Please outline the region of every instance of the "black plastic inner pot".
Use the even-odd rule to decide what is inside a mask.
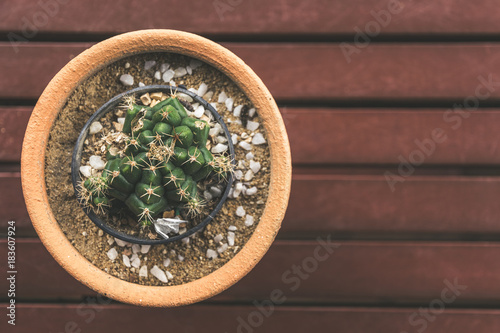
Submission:
[[[235,154],[231,136],[222,118],[214,108],[206,101],[196,94],[181,87],[174,87],[167,85],[151,85],[133,89],[118,95],[107,102],[102,106],[92,115],[84,126],[79,136],[73,151],[71,169],[73,187],[78,201],[81,202],[78,192],[78,184],[81,179],[79,169],[80,169],[81,157],[84,142],[88,134],[90,125],[94,122],[98,120],[107,113],[115,109],[124,97],[131,95],[141,95],[146,93],[159,92],[169,93],[174,92],[182,93],[190,96],[194,101],[199,103],[212,113],[215,119],[221,126],[228,140],[228,144],[231,160],[235,162]],[[102,220],[90,209],[83,208],[88,217],[100,228],[107,233],[119,239],[132,243],[150,245],[174,242],[191,235],[206,226],[215,216],[219,211],[226,200],[228,196],[233,180],[232,174],[229,172],[225,190],[216,207],[202,222],[189,229],[183,234],[174,236],[167,239],[162,238],[154,240],[136,237],[114,229],[104,221]]]

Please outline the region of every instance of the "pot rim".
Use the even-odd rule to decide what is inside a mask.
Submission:
[[[170,307],[194,303],[213,296],[228,288],[248,273],[269,249],[279,229],[287,207],[291,183],[291,160],[289,143],[285,127],[278,108],[271,94],[257,75],[237,56],[222,46],[195,34],[173,30],[142,30],[118,35],[94,45],[70,61],[50,82],[40,97],[31,115],[24,138],[21,161],[21,179],[26,206],[33,225],[43,244],[58,263],[79,281],[102,295],[124,302],[138,305]],[[223,266],[208,275],[188,283],[174,286],[146,286],[124,281],[107,273],[93,265],[73,247],[60,228],[49,205],[44,175],[45,151],[52,125],[70,95],[81,82],[111,63],[132,55],[154,52],[167,52],[180,54],[200,60],[214,67],[226,75],[245,93],[259,113],[262,124],[266,131],[271,157],[271,177],[268,196],[262,216],[252,236],[236,255]]]

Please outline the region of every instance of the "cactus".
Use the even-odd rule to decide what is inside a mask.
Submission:
[[[219,154],[215,156],[206,148],[210,126],[206,121],[189,117],[184,107],[175,95],[171,96],[151,107],[136,104],[134,97],[128,97],[124,102],[126,114],[122,132],[128,135],[125,148],[120,154],[110,152],[112,146],[108,146],[107,163],[101,176],[88,178],[80,185],[80,197],[84,205],[102,214],[114,199],[123,202],[143,226],[150,225],[162,212],[172,209],[179,210],[183,208],[188,216],[198,216],[206,203],[198,196],[198,182],[213,175],[218,176],[220,180],[225,178],[228,172],[232,172],[232,162],[228,157]]]

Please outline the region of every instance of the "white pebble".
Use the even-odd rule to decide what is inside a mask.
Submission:
[[[249,109],[248,113],[249,117],[253,117],[255,115],[256,109],[254,108],[250,108],[252,109]]]
[[[212,259],[216,259],[218,256],[217,252],[211,249],[207,249],[207,253],[206,254],[207,258]]]
[[[125,117],[119,117],[118,119],[117,117],[117,122],[123,125],[125,121]]]
[[[252,170],[248,170],[245,174],[244,179],[247,181],[251,181],[253,178],[254,174]]]
[[[212,96],[213,98],[214,93],[213,91],[209,91],[204,95],[202,96],[204,100],[208,101],[211,100]],[[214,108],[216,108],[215,105]]]
[[[79,169],[83,176],[89,178],[87,177],[91,177],[91,168],[92,170],[91,166],[81,166],[80,169]]]
[[[233,190],[232,196],[233,198],[237,198],[241,193],[243,189],[243,184],[239,182],[237,182]],[[239,169],[238,171],[240,171]]]
[[[162,73],[163,73],[167,71],[169,69],[170,65],[167,63],[162,63],[160,67],[161,74]]]
[[[123,85],[128,86],[132,86],[134,83],[134,78],[129,74],[124,74],[120,76],[120,80]]]
[[[176,86],[176,82],[172,80],[170,80],[169,82],[169,86],[170,85],[174,87]]]
[[[203,83],[201,83],[198,89],[197,94],[198,96],[203,97],[207,92],[208,88],[207,84]]]
[[[225,103],[228,98],[228,97],[224,91],[220,93],[218,97],[218,103]]]
[[[208,191],[204,191],[203,193],[204,197],[207,201],[211,201],[213,198],[212,194]]]
[[[236,145],[238,142],[238,138],[237,134],[233,134],[232,133],[231,138],[233,145]]]
[[[154,75],[154,78],[158,80],[162,79],[162,76],[160,71],[156,71]]]
[[[137,258],[139,258],[137,254],[138,253],[133,253],[130,259],[132,261],[133,261]]]
[[[107,243],[108,241],[109,246],[110,245],[114,244],[114,239],[112,238],[108,238]]]
[[[215,197],[220,197],[222,193],[222,190],[217,187],[214,186],[210,188],[210,193]]]
[[[145,254],[149,252],[148,251],[150,250],[151,245],[141,245],[141,253]]]
[[[219,143],[211,149],[211,152],[216,154],[221,153],[227,150],[229,146]]]
[[[257,145],[264,144],[266,141],[264,137],[261,133],[256,133],[253,138],[252,140],[252,144]]]
[[[170,69],[170,70],[165,71],[162,76],[162,80],[165,82],[169,82],[174,77],[175,73],[174,71]]]
[[[118,254],[118,253],[115,248],[111,248],[107,253],[107,255],[111,261],[113,261],[117,258]]]
[[[168,267],[170,265],[171,261],[169,258],[166,258],[163,262],[164,267]]]
[[[138,86],[140,87],[144,87],[146,85],[142,82],[139,82]]]
[[[125,266],[127,267],[131,267],[131,265],[129,257],[125,255],[122,255],[122,260]]]
[[[186,66],[186,70],[189,75],[193,74],[192,73],[192,68],[190,66]]]
[[[244,221],[246,227],[252,226],[254,224],[254,220],[253,216],[249,215],[246,215],[245,223]]]
[[[215,136],[219,134],[222,128],[220,124],[218,123],[214,125],[214,127],[209,130],[209,135],[211,136]]]
[[[127,62],[124,67],[127,69],[131,67],[129,66],[131,66],[129,62]]]
[[[237,227],[233,225],[232,225],[228,227],[228,230],[231,231],[236,231],[237,229]]]
[[[133,244],[132,246],[132,250],[134,254],[138,253],[140,250],[140,245],[138,244]]]
[[[254,187],[247,189],[245,193],[247,195],[252,195],[256,194],[258,189],[256,189],[258,188],[254,186]]]
[[[261,169],[261,165],[260,162],[257,162],[253,160],[251,160],[250,163],[250,170],[255,174]]]
[[[145,61],[144,69],[146,70],[150,70],[152,68],[156,65],[156,61],[152,60],[150,61]]]
[[[248,121],[246,126],[247,130],[254,131],[258,128],[260,124],[258,122]]]
[[[127,242],[122,240],[115,237],[114,239],[118,246],[123,247],[124,247],[129,243]]]
[[[230,246],[234,246],[235,240],[235,233],[233,232],[228,232],[227,238],[228,240],[228,245]]]
[[[217,251],[219,253],[221,253],[225,252],[228,248],[228,244],[226,243],[222,244],[219,248],[218,246]]]
[[[254,154],[251,152],[250,152],[246,154],[246,159],[248,160],[252,160],[254,158]]]
[[[179,254],[178,256],[178,260],[182,262],[184,261],[184,257],[183,256]]]
[[[201,61],[195,59],[191,59],[190,62],[189,66],[194,70],[195,69],[199,67],[203,64]]]
[[[205,111],[204,107],[202,106],[204,105],[200,105],[195,109],[194,114],[194,116],[197,118],[201,118],[203,115]]]
[[[161,281],[161,282],[166,283],[168,282],[167,276],[166,276],[165,272],[155,265],[154,265],[152,269],[150,271],[152,275]]]
[[[178,78],[183,76],[187,74],[187,72],[186,68],[182,67],[180,67],[174,70],[175,73],[174,78]]]
[[[221,234],[216,235],[214,238],[214,242],[216,243],[220,243],[223,239],[223,235]]]
[[[243,176],[243,174],[242,170],[236,170],[234,173],[234,175],[237,180],[241,180]]]
[[[218,107],[218,103],[210,103],[211,107],[212,106],[216,111]]]
[[[97,170],[101,170],[104,169],[106,163],[102,160],[101,156],[100,156],[92,155],[94,156],[90,156],[89,161],[90,166],[95,169]]]
[[[186,238],[182,238],[181,241],[184,245],[186,245],[190,243],[190,238],[188,237],[184,237]]]
[[[236,117],[240,117],[242,108],[243,108],[243,105],[239,105],[235,107],[233,113],[234,116]]]
[[[192,101],[193,103],[193,101],[192,97],[186,94],[182,93],[178,93],[177,95],[178,97],[183,99],[191,103]]]
[[[140,268],[139,267],[141,263],[141,262],[140,258],[136,257],[138,258],[134,258],[131,263],[131,266],[136,268]]]
[[[89,128],[89,134],[95,134],[101,131],[103,127],[100,122],[96,121],[91,124]]]
[[[240,217],[246,216],[244,215],[246,214],[244,208],[242,206],[238,206],[236,210],[236,215]]]
[[[250,150],[252,149],[252,145],[245,141],[241,141],[239,144],[239,146],[246,150]]]
[[[217,142],[220,143],[226,143],[228,141],[226,137],[224,136],[218,136],[216,139]]]
[[[166,275],[169,280],[172,280],[173,279],[173,275],[168,271],[165,271]]]
[[[231,112],[233,109],[233,104],[234,102],[232,98],[227,98],[225,102],[226,107],[229,112]]]
[[[193,92],[191,93],[197,94],[197,92],[198,90],[194,88],[190,87],[192,88],[188,88],[188,91]],[[194,105],[193,107],[195,108]]]
[[[139,271],[139,276],[142,277],[147,277],[148,275],[148,273],[147,266],[145,265],[141,267]]]

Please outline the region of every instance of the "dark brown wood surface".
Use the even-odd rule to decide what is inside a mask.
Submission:
[[[497,332],[500,328],[500,204],[500,155],[498,148],[500,133],[500,11],[495,0],[449,0],[399,1],[401,8],[390,7],[390,0],[312,1],[225,0],[205,1],[158,0],[84,1],[51,0],[33,1],[0,1],[0,270],[6,271],[6,229],[8,220],[17,221],[17,326],[7,326],[4,314],[0,326],[0,332],[132,332],[165,329],[186,332],[407,332]],[[43,247],[31,225],[22,196],[19,162],[24,131],[34,104],[49,81],[69,60],[99,41],[122,32],[153,28],[172,28],[201,34],[221,43],[242,58],[260,76],[278,102],[289,135],[294,167],[290,204],[276,243],[252,272],[230,289],[204,303],[175,309],[148,309],[95,299],[97,294],[66,273]],[[306,264],[317,247],[316,237],[330,237],[336,245],[332,254],[292,290],[294,266]],[[262,324],[242,327],[249,317],[259,320],[257,304],[267,301],[275,288],[283,291],[286,298]],[[435,309],[449,286],[445,280],[463,286],[455,300],[446,303],[444,311]],[[6,308],[8,280],[0,279],[0,307]],[[405,162],[423,153],[423,162],[409,171]],[[446,139],[432,143],[434,133],[441,128]],[[367,37],[367,29],[378,26],[381,30]],[[346,58],[346,47],[358,47]],[[391,189],[386,177],[387,171],[394,181]]]

